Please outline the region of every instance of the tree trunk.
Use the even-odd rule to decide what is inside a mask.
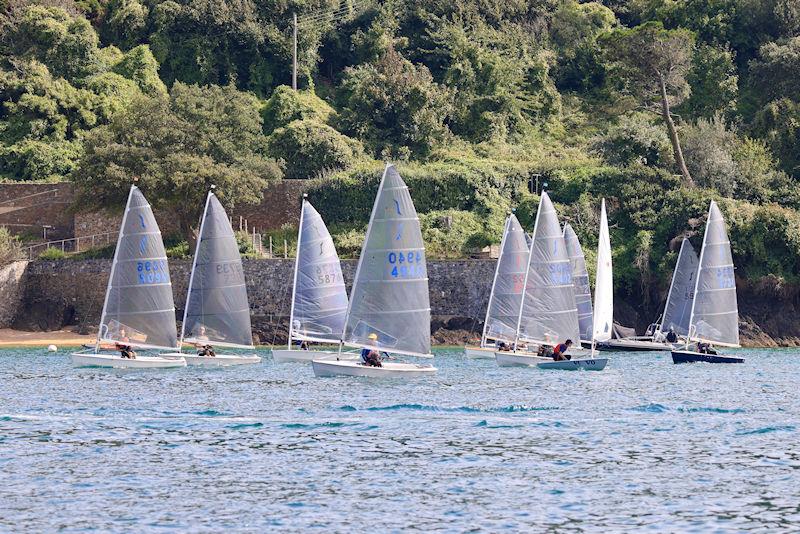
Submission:
[[[194,228],[187,218],[183,217],[179,217],[179,225],[180,231],[182,235],[186,240],[188,244],[189,248],[189,254],[194,255],[197,242],[198,234],[198,230]]]
[[[687,186],[694,188],[695,184],[686,166],[675,125],[672,119],[669,106],[664,79],[662,74],[658,73],[660,93],[661,93],[662,115],[667,126],[670,140],[673,149],[675,160]]]

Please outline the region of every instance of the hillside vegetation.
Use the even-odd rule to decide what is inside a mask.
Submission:
[[[643,0],[592,2],[569,0],[295,0],[278,2],[217,0],[116,0],[44,1],[0,0],[0,180],[73,180],[84,192],[85,205],[120,205],[134,175],[155,205],[173,209],[186,236],[193,231],[207,186],[216,183],[227,206],[255,201],[263,185],[282,178],[309,179],[310,199],[330,225],[343,255],[357,255],[384,161],[395,160],[412,190],[431,257],[459,257],[499,239],[505,215],[513,208],[529,231],[538,199],[530,184],[546,185],[564,220],[572,224],[592,260],[600,197],[608,198],[617,287],[619,293],[657,299],[668,281],[681,236],[689,235],[698,249],[709,200],[718,199],[728,220],[739,277],[797,283],[800,271],[800,0]],[[292,12],[299,17],[298,92],[291,90]]]

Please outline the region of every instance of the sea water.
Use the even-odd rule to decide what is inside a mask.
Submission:
[[[478,530],[661,531],[781,531],[800,526],[800,387],[800,352],[785,350],[740,350],[745,365],[672,364],[669,353],[607,354],[612,360],[604,372],[571,372],[499,367],[491,360],[466,360],[461,350],[436,350],[437,375],[408,381],[353,378],[315,378],[308,364],[274,364],[265,350],[263,364],[234,368],[121,371],[71,368],[68,354],[29,349],[0,351],[0,531],[253,531],[323,531]]]

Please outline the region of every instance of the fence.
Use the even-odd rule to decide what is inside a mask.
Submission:
[[[54,248],[60,250],[65,253],[77,253],[101,246],[105,246],[116,242],[118,232],[106,232],[99,234],[95,234],[88,236],[84,236],[35,244],[27,247],[27,256],[29,260],[32,260],[39,254],[50,248]]]

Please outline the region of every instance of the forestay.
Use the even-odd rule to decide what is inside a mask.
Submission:
[[[662,320],[658,331],[665,332],[672,328],[677,335],[684,336],[688,335],[695,286],[699,260],[689,240],[685,238],[682,243],[673,275]]]
[[[246,286],[238,244],[227,214],[215,195],[209,191],[207,199],[195,253],[182,330],[182,341],[189,343],[252,348],[250,313]]]
[[[320,215],[309,202],[304,199],[302,204],[295,271],[294,292],[290,325],[290,339],[297,339],[322,342],[338,342],[342,338],[348,301],[339,258],[332,239]]]
[[[596,274],[593,331],[592,341],[607,341],[612,338],[613,318],[613,270],[609,231],[605,203],[603,198],[601,205],[600,225],[598,239],[597,267]]]
[[[584,340],[591,340],[593,328],[593,311],[591,289],[584,254],[577,235],[569,224],[564,224],[564,235],[565,243],[572,267],[572,274],[580,333],[580,338]]]
[[[692,339],[709,342],[725,346],[739,346],[738,313],[734,268],[730,245],[723,217],[716,203],[712,201],[710,206],[701,253],[690,322],[693,331],[689,333]]]
[[[577,341],[579,337],[579,330],[572,278],[572,268],[567,252],[562,232],[554,207],[547,194],[543,192],[538,208],[531,250],[529,257],[523,304],[518,321],[518,337],[524,341],[555,343],[570,339]]]
[[[514,342],[516,335],[516,328],[525,285],[525,275],[529,251],[525,233],[515,215],[511,214],[507,219],[502,240],[484,326],[483,340],[490,339]]]
[[[430,357],[430,310],[425,252],[418,217],[407,187],[393,165],[388,164],[384,172],[372,212],[353,285],[343,341],[350,346],[370,346],[395,353]],[[373,333],[377,335],[377,343],[368,338]]]
[[[129,194],[112,265],[98,335],[98,343],[105,342],[119,343],[141,348],[177,349],[177,331],[171,282],[166,255],[159,229],[149,204],[137,187],[132,186]]]

